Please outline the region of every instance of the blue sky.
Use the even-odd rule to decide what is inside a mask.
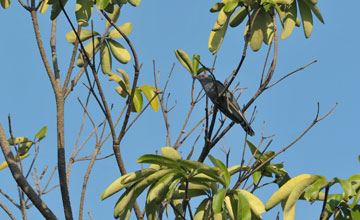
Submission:
[[[358,172],[359,164],[357,158],[359,154],[357,136],[359,132],[358,125],[360,121],[358,95],[359,72],[357,67],[359,56],[357,13],[360,3],[355,1],[348,5],[340,4],[334,1],[319,1],[318,5],[325,20],[325,26],[315,19],[313,33],[309,39],[305,39],[302,28],[296,28],[293,34],[286,40],[279,41],[278,62],[273,81],[298,68],[316,59],[318,62],[299,72],[272,88],[264,92],[249,109],[251,112],[256,104],[258,114],[252,125],[256,135],[250,139],[255,145],[261,140],[261,127],[265,121],[264,136],[275,134],[270,150],[279,151],[302,133],[314,119],[317,109],[317,102],[320,102],[320,115],[327,113],[336,102],[340,103],[328,118],[320,122],[297,143],[273,161],[284,162],[285,168],[292,177],[305,173],[325,175],[328,179],[335,177],[346,178]],[[143,1],[137,9],[127,4],[121,12],[119,24],[132,21],[134,29],[129,37],[132,41],[143,65],[139,84],[153,84],[153,60],[156,60],[156,69],[161,72],[160,80],[163,86],[174,61],[176,65],[168,89],[171,94],[169,102],[170,106],[176,103],[176,107],[169,115],[172,139],[175,140],[189,108],[191,80],[190,76],[177,61],[174,54],[175,49],[183,49],[189,54],[200,53],[202,61],[210,66],[214,58],[207,49],[208,36],[218,14],[208,13],[214,1],[159,1]],[[1,101],[0,122],[7,131],[7,114],[12,114],[13,135],[33,137],[42,126],[47,125],[49,128],[47,137],[41,142],[41,151],[36,165],[40,171],[48,164],[50,171],[56,164],[56,129],[54,96],[37,48],[32,27],[30,15],[14,0],[9,9],[0,11],[0,22],[3,32],[0,36],[2,47],[0,54],[2,67],[0,71],[0,95]],[[143,154],[152,153],[164,146],[166,134],[161,112],[154,113],[149,109],[126,136],[122,143],[122,153],[129,172],[142,168],[135,160]],[[112,219],[113,208],[117,195],[101,202],[99,198],[103,190],[119,176],[114,158],[96,162],[90,178],[84,212],[84,217],[88,219],[86,213],[89,209],[94,219]],[[223,45],[219,51],[215,73],[216,77],[222,81],[235,69],[241,55],[243,44],[243,25],[238,28],[228,30]],[[265,45],[256,53],[249,50],[245,62],[236,79],[240,86],[248,88],[239,99],[240,106],[246,103],[258,88],[266,49]],[[67,160],[71,154],[82,120],[81,108],[77,100],[78,96],[84,102],[88,91],[80,82],[66,101],[66,146]],[[244,135],[240,126],[235,126],[212,151],[213,156],[222,159],[226,158],[220,150],[222,144],[227,148],[231,147],[230,165],[240,164]],[[64,76],[70,57],[72,46],[65,41],[65,34],[71,29],[60,14],[57,35],[60,71]],[[84,170],[89,162],[77,162],[71,170],[70,189],[74,216],[78,216],[79,199]],[[319,217],[321,205],[299,201],[296,219],[313,219]],[[124,102],[114,91],[115,84],[101,74],[101,78],[110,103],[114,104],[114,112],[119,112]],[[9,170],[3,170],[1,174],[0,188],[14,198],[18,198],[15,183],[12,179]],[[44,197],[45,201],[60,219],[64,217],[58,188]],[[41,33],[49,55],[50,12],[40,16]],[[277,186],[268,186],[254,193],[265,202],[277,190]],[[94,99],[91,99],[90,111],[95,121],[99,124],[103,117]],[[204,115],[204,102],[202,101],[193,112],[191,125]],[[187,155],[199,130],[198,129],[180,149],[182,155]],[[4,197],[0,196],[2,202],[20,219],[20,214]],[[104,156],[112,153],[111,142],[106,142],[101,151]],[[280,206],[263,215],[264,219],[274,219]],[[28,211],[29,219],[40,219],[40,213],[33,208]],[[128,65],[115,64],[114,68],[121,68],[131,73],[133,64],[131,60]],[[99,20],[97,12],[94,11],[95,29],[103,30],[103,24]],[[202,137],[197,144],[193,159],[197,158],[203,143]],[[80,155],[85,156],[94,148],[91,141]],[[91,132],[91,124],[86,122],[84,134]],[[1,220],[6,216],[4,212],[0,211]],[[200,84],[196,82],[196,91],[200,89]],[[335,186],[331,193],[339,192]],[[54,179],[52,186],[57,180],[57,172]],[[74,9],[68,6],[69,13]],[[0,160],[5,160],[1,153]],[[79,139],[84,140],[85,134]]]

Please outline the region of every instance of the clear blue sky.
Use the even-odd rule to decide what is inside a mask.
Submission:
[[[258,114],[253,124],[256,135],[250,139],[255,145],[260,141],[262,125],[265,121],[264,136],[275,134],[270,150],[279,151],[304,131],[316,116],[317,102],[320,102],[320,115],[325,114],[337,101],[339,104],[330,116],[316,125],[311,131],[294,146],[273,161],[284,162],[285,168],[292,177],[304,173],[325,175],[328,179],[336,177],[345,179],[359,171],[358,154],[359,117],[358,84],[360,77],[358,67],[359,36],[360,32],[357,27],[359,2],[354,0],[351,4],[340,4],[335,1],[319,1],[318,5],[325,20],[325,26],[315,19],[313,33],[309,39],[305,39],[302,28],[296,28],[290,38],[279,42],[279,57],[273,81],[317,58],[317,63],[294,75],[264,93],[251,107],[257,106]],[[198,53],[206,64],[210,65],[214,59],[207,48],[208,37],[217,15],[208,12],[214,1],[143,1],[138,9],[127,5],[123,8],[118,24],[132,21],[134,29],[130,37],[143,64],[140,80],[140,84],[153,84],[152,61],[156,60],[156,69],[161,72],[161,83],[164,83],[173,63],[177,62],[169,86],[170,98],[169,105],[176,103],[176,108],[169,115],[172,139],[176,139],[189,107],[191,79],[189,75],[177,61],[174,54],[174,49],[182,49],[191,54]],[[0,70],[0,122],[7,131],[7,115],[11,113],[14,135],[32,137],[44,125],[49,126],[48,135],[41,143],[41,151],[37,165],[39,172],[48,164],[50,170],[56,165],[56,129],[54,96],[34,39],[30,15],[20,7],[17,1],[13,1],[8,10],[0,9],[0,23],[2,28],[0,57],[2,66]],[[161,113],[148,110],[127,135],[122,144],[122,153],[129,172],[142,168],[134,161],[143,154],[153,153],[165,145],[165,130]],[[102,202],[99,198],[103,190],[119,176],[114,158],[97,162],[90,178],[84,212],[84,217],[88,219],[86,212],[90,210],[94,219],[112,219],[116,195]],[[219,52],[215,73],[218,79],[223,80],[236,66],[240,58],[243,45],[243,25],[241,28],[229,29],[224,42]],[[256,53],[249,50],[244,65],[236,79],[241,82],[241,87],[248,87],[239,100],[240,107],[247,102],[258,88],[266,48],[263,44],[261,51]],[[86,89],[79,83],[67,100],[66,109],[66,152],[69,159],[82,119],[78,96],[84,101],[86,97]],[[235,126],[213,150],[212,154],[221,159],[226,158],[220,150],[222,144],[227,148],[231,147],[230,165],[239,164],[243,145],[243,132],[240,126]],[[83,172],[89,162],[77,162],[71,170],[70,189],[74,215],[77,219]],[[57,38],[61,73],[64,77],[72,48],[65,40],[64,34],[71,29],[64,20],[64,16],[60,14]],[[320,213],[320,203],[312,206],[307,202],[298,202],[296,219],[317,219]],[[45,201],[61,220],[63,218],[62,205],[58,188],[44,197]],[[0,171],[1,178],[0,188],[17,200],[17,191],[9,170]],[[114,93],[115,83],[107,81],[106,77],[101,75],[110,102],[115,105],[114,111],[119,112],[124,100]],[[49,54],[50,12],[40,16],[41,33]],[[255,192],[265,203],[278,186],[269,186]],[[94,100],[91,98],[91,113],[97,124],[102,120],[102,115]],[[187,156],[198,131],[179,150]],[[203,101],[194,111],[191,119],[204,117]],[[20,219],[20,213],[0,194],[0,200]],[[277,207],[263,215],[264,219],[274,219],[281,207]],[[28,211],[29,219],[41,219],[40,214],[34,207]],[[101,151],[104,156],[112,153],[111,142],[106,142]],[[115,64],[114,69],[120,67],[132,73],[132,61],[127,65]],[[93,141],[86,145],[82,156],[88,155],[93,147]],[[201,138],[196,147],[195,160],[204,142]],[[87,122],[84,134],[90,131],[92,125]],[[95,28],[104,29],[100,22],[96,22]],[[1,209],[0,219],[7,218]],[[93,18],[98,21],[98,14],[94,11]],[[196,89],[200,89],[200,84],[196,83]],[[51,186],[57,181],[57,174]],[[330,193],[337,192],[335,187]],[[74,10],[68,6],[68,12]],[[49,178],[49,170],[45,178]],[[138,200],[142,207],[144,203]],[[0,159],[4,160],[2,153]]]

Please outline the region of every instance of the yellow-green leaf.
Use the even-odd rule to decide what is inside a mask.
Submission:
[[[93,0],[77,0],[75,8],[75,13],[78,24],[83,27],[88,26],[88,22],[91,16],[93,9]]]
[[[116,23],[117,19],[118,20],[120,13],[120,8],[118,7],[114,7],[114,9],[113,13],[108,14],[108,17],[114,22],[112,23]],[[106,23],[106,28],[109,28],[111,25],[107,20]]]
[[[209,216],[210,210],[210,201],[207,197],[206,199],[204,199],[196,209],[195,215],[194,216],[194,220],[196,220],[211,219],[207,216]]]
[[[117,88],[116,87],[116,91],[123,97],[126,97],[127,93],[128,95],[127,90],[128,88],[126,87],[124,79],[118,75],[112,72],[110,72],[108,73],[109,77],[109,81],[114,81],[118,83],[120,85],[121,89]]]
[[[110,46],[110,49],[112,53],[117,60],[123,64],[129,63],[128,62],[131,58],[131,56],[127,49],[122,46],[121,44],[114,40],[110,39],[108,39],[108,42]]]
[[[23,137],[18,137],[14,138],[9,138],[8,141],[9,145],[13,145],[12,146],[28,142],[32,142],[29,138]]]
[[[21,156],[17,155],[14,157],[16,161],[23,160],[25,158],[29,156],[29,154],[25,153],[27,154],[25,154]],[[8,167],[8,163],[5,161],[1,164],[0,165],[0,170],[4,169],[4,168]]]
[[[119,86],[115,88],[116,92],[121,96],[124,98],[128,95],[127,91],[125,90],[120,86]]]
[[[119,68],[117,68],[116,71],[120,73],[121,73],[122,76],[124,80],[126,87],[127,88],[129,88],[130,84],[130,79],[127,73],[123,70]]]
[[[214,6],[210,9],[210,13],[211,11],[212,13],[220,11],[224,5],[224,3],[222,2],[218,2],[214,4]]]
[[[264,9],[261,9],[261,10],[256,17],[254,22],[252,23],[254,24],[252,28],[251,27],[250,40],[250,45],[253,51],[258,51],[261,47],[262,43],[264,39],[264,34],[262,29],[264,22],[265,19],[264,14]],[[249,27],[249,25],[247,25],[245,29],[244,35],[245,37]],[[255,15],[256,11],[256,10],[252,12],[251,18],[253,19]]]
[[[231,18],[230,21],[230,25],[231,27],[235,27],[242,23],[245,18],[246,18],[247,14],[247,12],[246,7],[244,7],[240,8],[238,11],[237,10]]]
[[[297,201],[299,196],[303,193],[305,189],[319,179],[319,177],[314,175],[306,174],[302,174],[291,179],[281,186],[279,190],[272,195],[266,204],[265,209],[269,210],[278,204],[282,201],[286,201],[286,205],[288,202],[287,209],[289,215],[291,215],[293,210],[292,210],[295,205]],[[292,194],[293,192],[293,194],[290,199],[290,195]]]
[[[100,34],[97,32],[93,32],[90,30],[81,30],[79,37],[80,37],[80,41],[86,41],[88,39],[92,38],[92,36],[96,36]],[[77,37],[74,31],[69,31],[65,36],[67,41],[70,43],[74,44],[77,38]]]
[[[263,36],[263,39],[264,43],[268,45],[271,44],[274,37],[274,27],[273,20],[270,15],[266,11],[262,10],[260,11],[263,11],[259,13],[263,13],[263,24],[262,29],[264,38]]]
[[[247,198],[248,202],[249,202],[250,208],[253,213],[251,213],[260,219],[261,219],[261,214],[265,212],[265,206],[261,200],[257,197],[251,193],[245,190],[237,190],[237,191]]]
[[[96,48],[100,41],[100,38],[95,38],[94,41],[92,39],[85,47],[85,50],[89,58],[92,57],[93,53],[93,49]],[[81,52],[78,56],[77,61],[77,66],[82,67],[84,65],[84,61],[82,57],[82,56]],[[85,56],[84,59],[86,59]],[[93,43],[94,42],[94,45]]]
[[[49,127],[45,126],[39,130],[35,136],[35,138],[39,139],[40,140],[44,138],[46,136],[47,130],[47,128]]]
[[[214,213],[220,213],[222,210],[225,197],[226,193],[226,189],[224,188],[220,189],[219,189],[217,193],[214,195],[213,200],[213,209]]]
[[[143,92],[146,98],[150,103],[151,100],[151,103],[150,104],[154,112],[158,112],[157,111],[159,107],[159,101],[157,95],[157,89],[155,87],[148,85],[144,85],[140,86],[141,91]],[[154,97],[155,95],[155,99]]]
[[[121,32],[127,36],[128,35],[132,32],[133,26],[132,28],[132,23],[130,22],[128,22],[123,24],[119,26],[118,27],[118,28]],[[111,30],[108,36],[109,38],[114,39],[122,38],[122,36],[118,31],[117,29],[113,29],[112,32]]]
[[[178,49],[174,51],[176,52],[175,53],[176,57],[183,66],[192,74],[193,72],[192,64],[191,60],[189,56],[185,51]]]
[[[40,7],[39,8],[40,14],[44,14],[48,9],[50,5],[48,4],[49,0],[44,0],[40,3]]]
[[[284,40],[285,39],[289,37],[293,31],[296,23],[297,15],[297,10],[296,1],[293,1],[293,2],[290,7],[288,7],[285,15],[284,24],[281,34],[280,38]]]
[[[162,156],[175,160],[180,160],[182,159],[179,153],[178,152],[178,151],[171,147],[162,147],[161,150]]]
[[[2,8],[7,9],[9,6],[11,2],[11,0],[1,0],[0,4],[1,3]]]
[[[303,1],[305,0],[298,0],[298,3],[302,20],[303,27],[304,33],[306,38],[309,38],[312,32],[313,26],[313,20],[311,12],[311,10],[308,5]]]
[[[211,31],[209,38],[208,47],[211,53],[215,54],[217,52],[221,45],[225,35],[227,28],[227,24],[228,26],[227,22],[222,28],[216,31]]]
[[[133,103],[131,111],[134,112],[140,112],[142,108],[143,102],[143,97],[139,88],[135,88],[135,91],[133,99]],[[131,96],[131,89],[128,89],[128,92]]]
[[[101,63],[102,72],[105,74],[109,74],[111,72],[112,64],[112,60],[108,45],[106,44],[108,43],[104,42],[101,47],[100,53]]]
[[[131,5],[136,7],[140,5],[141,1],[142,0],[128,0],[128,1]]]
[[[60,1],[58,0],[54,1],[53,0],[51,14],[50,19],[52,20],[56,19],[58,15],[59,15],[62,10],[60,3]],[[67,0],[61,0],[62,6],[63,4],[64,8],[67,2]]]
[[[304,0],[304,1],[310,8],[315,15],[320,21],[321,22],[324,24],[325,23],[320,11],[318,7],[309,0]]]
[[[275,3],[280,4],[284,4],[288,5],[292,3],[294,0],[274,0]]]

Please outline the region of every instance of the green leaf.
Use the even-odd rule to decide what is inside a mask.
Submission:
[[[39,139],[40,140],[44,138],[46,136],[47,130],[47,128],[49,127],[45,126],[39,130],[35,136],[35,138]]]
[[[110,0],[98,0],[97,3],[98,8],[101,10],[105,9],[108,5],[110,2]]]
[[[237,219],[246,220],[251,220],[251,214],[250,205],[247,198],[242,192],[243,191],[237,191],[238,200],[237,213]]]
[[[337,209],[338,205],[339,205],[343,197],[343,195],[341,194],[330,194],[332,195],[328,195],[328,201],[327,199],[326,209],[332,213],[334,213]]]
[[[203,200],[196,209],[195,215],[194,216],[194,220],[198,220],[209,219],[210,204],[210,199],[207,198]]]
[[[110,74],[112,66],[112,60],[108,45],[105,40],[105,42],[101,45],[100,56],[101,60],[101,64],[102,72],[105,74]]]
[[[132,32],[133,28],[132,23],[130,22],[126,22],[128,23],[123,23],[122,25],[118,26],[118,28],[121,32],[127,36]],[[109,38],[114,39],[118,39],[123,37],[118,31],[117,29],[113,29],[108,35]]]
[[[242,23],[245,18],[246,18],[247,14],[247,12],[246,7],[241,7],[238,11],[237,10],[231,18],[230,21],[230,25],[231,27],[235,27]]]
[[[76,1],[75,12],[76,18],[79,25],[84,27],[87,26],[88,26],[88,22],[91,16],[93,9],[93,0],[78,0]]]
[[[126,190],[126,192],[122,194],[122,195],[116,204],[114,210],[114,217],[117,218],[124,219],[128,219],[130,215],[130,212],[137,197],[150,185],[157,181],[162,177],[172,172],[176,172],[175,170],[171,169],[163,169],[165,170],[160,170],[148,176]]]
[[[108,14],[108,16],[111,20],[112,21],[114,22],[112,23],[116,23],[117,19],[118,20],[120,13],[120,8],[118,7],[114,7],[114,9],[113,13]],[[107,19],[106,21],[106,28],[109,28],[111,25],[108,21]]]
[[[258,184],[261,177],[261,175],[262,171],[260,170],[255,171],[252,175],[253,181],[253,182],[256,186]]]
[[[304,197],[305,199],[311,201],[309,202],[314,202],[318,196],[319,195],[319,191],[328,185],[328,183],[327,178],[321,176],[316,182],[311,185],[304,195]]]
[[[137,159],[137,163],[145,163],[156,164],[160,166],[164,166],[170,168],[179,168],[180,166],[179,161],[168,158],[163,156],[150,154],[147,154],[142,156]]]
[[[239,0],[230,0],[228,1],[227,1],[223,9],[225,13],[228,13],[234,11],[237,6],[238,6]]]
[[[312,11],[319,20],[320,22],[324,24],[325,23],[320,11],[318,7],[310,2],[310,0],[304,0],[304,1],[307,5],[308,6],[309,6]]]
[[[81,30],[80,35],[80,41],[86,41],[88,39],[92,38],[92,36],[96,36],[100,34],[97,32],[93,32],[90,30]],[[69,31],[65,36],[67,41],[70,43],[74,44],[77,38],[75,32],[73,31]]]
[[[280,4],[284,4],[288,5],[292,3],[294,0],[274,0],[275,3]]]
[[[150,168],[146,168],[148,169],[139,170],[135,172],[126,174],[122,176],[113,182],[102,194],[100,198],[103,200],[107,198],[126,187],[128,187],[135,182],[137,182],[141,180],[151,174],[157,171],[156,169]]]
[[[213,200],[213,207],[212,205],[214,213],[220,213],[222,210],[223,205],[226,193],[226,189],[224,188],[220,189],[219,189],[217,193],[214,195]]]
[[[105,11],[109,13],[113,13],[114,11],[114,5],[110,3],[108,4],[107,5],[104,9],[104,11]]]
[[[142,0],[128,0],[128,1],[132,6],[136,7],[140,5],[141,1]]]
[[[356,195],[356,194],[353,188],[352,187],[351,182],[338,178],[334,178],[332,182],[336,182],[340,183],[344,191],[344,194],[343,199],[346,201],[348,201],[350,196],[352,196]]]
[[[304,33],[306,38],[309,38],[312,32],[313,28],[313,20],[311,12],[311,10],[308,6],[304,1],[305,0],[298,0],[298,3],[302,20],[303,27]]]
[[[193,55],[192,69],[193,71],[192,73],[195,77],[197,74],[197,73],[199,66],[200,55],[196,54]]]
[[[18,154],[21,156],[25,155],[30,149],[33,144],[33,142],[29,139],[25,137],[17,137],[15,138],[9,138],[8,141],[9,145],[16,146],[14,145],[18,145]]]
[[[220,11],[225,4],[222,2],[218,2],[214,4],[214,5],[210,10],[211,14],[212,13]]]
[[[33,142],[28,138],[24,137],[17,137],[15,138],[9,138],[8,141],[9,145],[13,146],[29,142]]]
[[[127,62],[130,61],[131,57],[131,56],[127,49],[122,46],[123,45],[114,40],[110,39],[106,40],[108,41],[110,48],[111,51],[114,56],[117,60],[123,64],[129,63]]]
[[[52,7],[50,19],[52,20],[56,19],[58,15],[59,15],[62,10],[61,7],[60,2],[61,1],[57,0],[53,2]],[[67,2],[67,0],[61,0],[62,6],[63,4],[64,8]]]
[[[170,184],[174,181],[173,180],[179,177],[178,173],[172,172],[174,173],[169,173],[166,175],[160,178],[151,188],[148,193],[146,200],[146,211],[147,219],[157,219],[158,217],[157,212],[159,208],[159,206],[163,201],[164,200],[169,189]]]
[[[360,219],[360,206],[358,205],[355,206],[355,207],[350,210],[351,215],[351,219],[356,220],[356,219]]]
[[[146,98],[150,103],[151,100],[151,103],[150,104],[154,112],[158,112],[157,111],[159,107],[159,101],[157,95],[157,89],[155,87],[148,85],[144,85],[140,86],[140,89],[144,94]]]
[[[257,151],[257,147],[248,140],[246,142],[250,149],[253,156],[255,154],[254,158],[257,159],[259,159],[261,155],[261,151],[260,153],[258,149]]]
[[[140,112],[142,108],[143,104],[143,97],[139,88],[135,88],[135,92],[133,98],[133,103],[131,111],[134,112]],[[130,89],[128,89],[128,93],[131,95],[132,90]]]
[[[176,51],[175,49],[175,53],[176,57],[183,66],[192,74],[194,72],[193,69],[191,60],[189,56],[185,51],[177,49]]]
[[[224,179],[225,185],[224,185],[227,189],[230,185],[230,181],[231,181],[230,175],[227,168],[220,160],[215,158],[211,155],[208,155],[209,158],[214,165],[222,170],[222,175]]]

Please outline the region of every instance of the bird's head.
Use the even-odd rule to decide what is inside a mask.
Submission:
[[[210,80],[213,78],[205,72],[202,73],[197,75],[196,78],[201,81],[206,80]]]

